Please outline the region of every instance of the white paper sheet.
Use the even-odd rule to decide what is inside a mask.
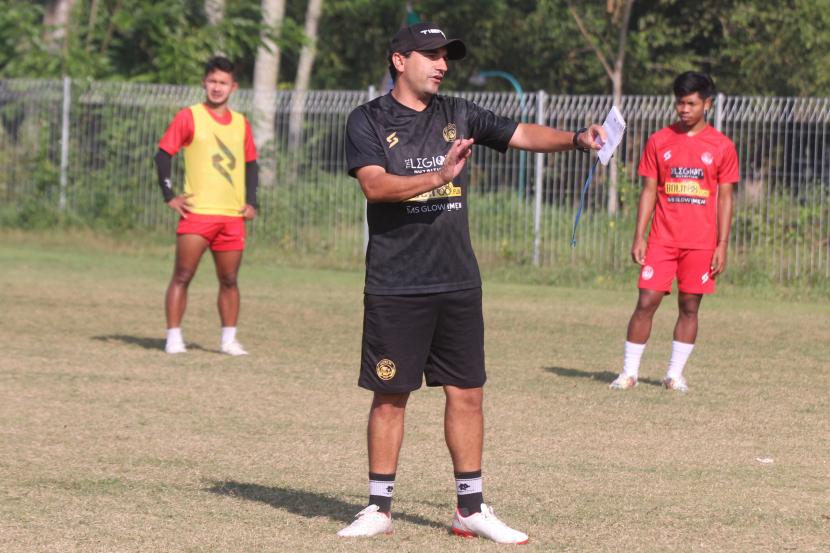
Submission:
[[[607,139],[598,152],[598,156],[602,164],[607,166],[616,149],[622,141],[626,127],[626,123],[621,113],[617,107],[613,106],[609,112],[603,124],[603,127],[607,134]]]

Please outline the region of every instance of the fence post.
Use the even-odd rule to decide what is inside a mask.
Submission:
[[[364,231],[363,244],[364,254],[367,252],[369,239],[368,214],[367,213],[368,207],[368,203],[364,198]],[[376,87],[374,85],[370,85],[367,90],[368,101],[372,101],[373,99],[377,98],[378,95]]]
[[[536,153],[535,158],[534,178],[535,188],[534,231],[533,258],[533,265],[539,267],[541,262],[541,221],[544,186],[544,154]],[[537,95],[536,118],[536,123],[540,125],[545,125],[545,107],[547,95],[543,90],[538,90]]]
[[[71,99],[71,78],[66,75],[63,79],[63,93],[62,116],[60,162],[60,184],[59,207],[61,211],[65,210],[67,200],[66,196],[67,190],[69,157],[70,123],[69,114]]]
[[[723,116],[723,105],[725,102],[725,95],[722,93],[718,93],[716,98],[715,109],[715,126],[716,130],[722,132]]]

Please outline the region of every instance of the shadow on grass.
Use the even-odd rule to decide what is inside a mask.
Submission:
[[[92,339],[104,342],[120,342],[125,344],[138,346],[145,349],[152,350],[159,350],[164,351],[166,341],[164,338],[144,337],[117,334],[113,335],[92,336]],[[187,343],[186,346],[188,349],[204,351],[210,351],[195,343]]]
[[[610,384],[617,376],[617,374],[609,371],[598,371],[594,372],[560,367],[545,367],[544,370],[562,377],[575,378],[586,378]],[[663,382],[653,379],[640,377],[637,383],[661,387]]]
[[[355,514],[364,508],[366,504],[349,503],[328,495],[309,491],[280,487],[271,487],[248,483],[243,483],[231,481],[213,482],[211,487],[203,490],[219,495],[261,502],[278,509],[282,509],[294,514],[309,518],[324,516],[343,523],[351,523],[354,519]],[[446,524],[442,524],[420,516],[395,512],[393,517],[397,520],[419,525],[442,529],[448,528]]]

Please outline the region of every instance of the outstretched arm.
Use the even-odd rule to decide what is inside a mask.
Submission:
[[[404,201],[449,183],[462,171],[472,151],[473,139],[463,139],[454,141],[446,155],[444,163],[439,171],[411,176],[399,176],[388,173],[383,167],[376,165],[367,165],[356,170],[355,174],[367,199],[371,203],[384,202],[399,202]]]
[[[585,131],[576,136],[574,132],[557,130],[553,128],[535,124],[520,123],[510,140],[509,147],[541,153],[546,153],[573,150],[577,147],[598,150],[607,138],[605,130],[599,125],[593,124]]]

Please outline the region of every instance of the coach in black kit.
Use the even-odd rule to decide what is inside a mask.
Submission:
[[[368,425],[370,503],[339,536],[371,536],[392,531],[391,506],[398,456],[403,437],[404,415],[409,393],[421,387],[424,377],[428,386],[443,386],[446,395],[445,436],[453,464],[458,502],[451,528],[456,535],[485,537],[500,543],[526,543],[528,536],[505,525],[483,501],[481,470],[483,439],[483,387],[485,380],[481,278],[469,237],[466,162],[475,143],[504,152],[510,147],[537,152],[598,149],[603,130],[596,125],[573,132],[511,121],[462,99],[437,95],[449,61],[464,58],[467,47],[458,39],[448,39],[441,29],[428,22],[402,28],[391,41],[388,60],[394,86],[391,92],[353,110],[347,122],[347,156],[350,175],[357,178],[368,202],[369,241],[366,259],[362,356],[359,385],[374,392]]]

